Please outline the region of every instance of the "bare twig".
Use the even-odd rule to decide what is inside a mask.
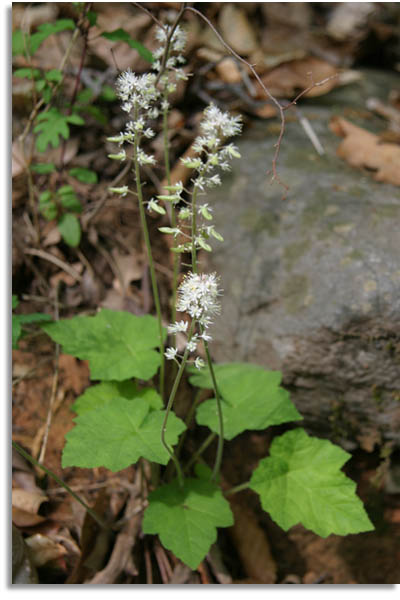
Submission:
[[[250,70],[257,81],[270,101],[275,104],[280,114],[281,124],[280,133],[276,144],[275,145],[275,153],[272,162],[272,181],[277,181],[285,190],[285,196],[289,188],[284,182],[283,183],[280,179],[277,172],[277,162],[286,123],[284,112],[285,108],[281,104],[270,92],[261,79],[252,65],[233,50],[229,44],[227,44],[208,18],[198,10],[192,7],[186,6],[185,10],[193,12],[202,18],[212,30],[222,44],[238,61],[247,66]]]
[[[59,364],[60,346],[57,342],[55,345],[55,362],[54,369],[51,392],[47,416],[43,437],[42,446],[39,454],[38,461],[42,463],[44,461],[49,433],[53,414],[55,398],[57,393],[59,374]],[[58,287],[58,284],[55,289],[54,312],[54,320],[59,321]]]
[[[33,248],[26,248],[24,251],[25,254],[33,255],[48,261],[54,264],[63,270],[76,280],[80,282],[82,280],[82,276],[65,262],[59,259],[53,255],[49,253],[42,250],[38,250]]]
[[[120,574],[127,570],[132,571],[132,549],[136,541],[140,528],[142,518],[140,514],[137,514],[126,521],[122,529],[118,534],[108,563],[105,568],[99,571],[91,580],[84,582],[88,584],[112,584],[116,582]],[[134,493],[131,497],[126,507],[125,514],[130,514],[139,502],[137,497]]]
[[[165,31],[166,28],[165,27],[162,23],[162,22],[157,19],[147,8],[136,2],[131,3],[136,6],[146,13],[147,15],[151,17],[154,22],[163,30]]]
[[[285,189],[283,198],[285,198],[289,187],[279,178],[277,170],[277,163],[286,124],[285,111],[292,106],[303,96],[312,89],[323,85],[328,81],[337,75],[329,77],[320,82],[316,83],[312,81],[310,85],[304,90],[292,101],[284,106],[275,98],[264,84],[252,65],[233,50],[225,41],[207,17],[197,9],[189,6],[185,6],[184,10],[193,12],[204,20],[214,33],[223,46],[241,63],[247,67],[251,72],[268,98],[278,109],[281,122],[280,131],[275,147],[275,152],[272,161],[272,182],[275,181]]]

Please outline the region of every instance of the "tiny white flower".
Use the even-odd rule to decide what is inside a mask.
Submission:
[[[188,322],[186,321],[181,320],[181,321],[175,323],[168,326],[168,332],[172,334],[180,332],[186,332],[188,327]]]
[[[176,357],[178,351],[177,348],[169,347],[168,347],[164,353],[164,354],[168,361],[169,360],[174,360]]]
[[[195,367],[200,370],[202,368],[205,366],[205,363],[203,359],[199,357],[198,356],[194,362]]]
[[[146,154],[143,150],[139,149],[138,148],[137,159],[138,163],[141,165],[152,164],[156,164],[156,162],[154,156]]]
[[[197,348],[197,342],[198,336],[196,335],[195,334],[187,344],[186,347],[189,352],[195,352]]]
[[[202,333],[199,337],[205,341],[207,342],[212,341],[212,337],[204,332],[205,333]]]

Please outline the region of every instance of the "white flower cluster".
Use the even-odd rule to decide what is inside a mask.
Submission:
[[[137,146],[136,159],[140,165],[156,164],[153,156],[145,153],[140,147],[140,141],[142,137],[150,139],[156,134],[150,127],[146,127],[146,120],[159,115],[154,105],[161,93],[155,87],[156,79],[156,75],[152,73],[150,74],[136,75],[128,69],[117,78],[116,85],[117,95],[122,100],[121,108],[133,117],[126,125],[125,131],[119,133],[119,135],[108,138],[108,141],[117,143],[121,146],[124,142],[133,145],[137,141]],[[118,154],[109,154],[109,158],[122,161],[126,160],[126,152],[123,148]]]
[[[160,80],[161,86],[164,91],[164,99],[161,108],[166,110],[169,106],[166,97],[175,91],[176,87],[176,81],[182,79],[187,81],[188,75],[183,71],[182,66],[187,60],[180,53],[184,50],[186,43],[186,32],[178,25],[173,32],[168,49],[168,56],[166,57],[165,66],[166,72],[161,76]],[[167,40],[170,34],[172,26],[166,26],[163,30],[160,26],[156,31],[156,38],[161,43],[160,47],[153,51],[153,55],[156,59],[151,67],[159,74],[162,67],[162,60],[166,50]],[[171,74],[175,80],[171,80]]]
[[[229,161],[233,158],[241,158],[237,148],[231,143],[224,145],[224,140],[241,132],[242,125],[240,116],[233,116],[212,104],[205,109],[203,118],[200,127],[202,135],[198,136],[192,147],[199,156],[183,158],[182,163],[187,167],[198,172],[192,181],[196,192],[204,192],[206,188],[211,188],[221,184],[220,174],[214,172],[218,168],[225,172],[230,169]],[[183,241],[172,251],[179,252],[190,252],[193,243],[197,249],[201,249],[211,252],[212,248],[208,242],[211,237],[219,241],[223,241],[222,237],[210,223],[212,219],[212,210],[207,203],[195,206],[196,211],[203,221],[197,223],[196,237],[192,240],[190,235],[183,232],[184,224],[178,229],[159,228],[164,232],[188,238],[187,242]],[[193,217],[192,205],[181,197],[183,186],[179,181],[180,189],[175,189],[172,185],[169,191],[173,193],[169,196],[158,196],[159,199],[182,205],[177,216],[182,221],[191,221]],[[151,209],[158,210],[153,204]]]
[[[176,308],[178,312],[186,312],[201,325],[206,328],[210,325],[211,321],[210,317],[220,312],[220,305],[217,299],[220,294],[218,287],[218,280],[215,274],[204,274],[189,273],[182,282],[178,289],[178,299]]]
[[[117,77],[116,88],[118,97],[122,100],[122,108],[125,112],[130,113],[132,109],[137,107],[147,111],[152,103],[158,98],[159,94],[155,86],[156,75],[151,73],[140,75],[136,75],[129,69]]]
[[[204,274],[189,273],[178,288],[178,299],[176,307],[178,312],[186,312],[200,327],[200,333],[196,333],[190,337],[186,345],[186,349],[191,353],[196,351],[199,340],[211,341],[211,336],[204,331],[212,324],[211,318],[220,312],[220,305],[218,298],[221,293],[218,286],[218,279],[215,273],[211,274]],[[173,324],[168,327],[168,332],[174,334],[180,332],[186,333],[188,328],[188,323],[182,320]],[[170,360],[178,356],[178,348],[168,347],[165,353],[166,358]],[[194,362],[195,366],[200,369],[204,365],[204,361],[199,357]]]

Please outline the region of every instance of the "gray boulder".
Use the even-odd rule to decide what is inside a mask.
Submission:
[[[283,190],[277,184],[271,185],[269,173],[276,139],[268,121],[255,121],[237,141],[242,159],[235,161],[233,171],[224,177],[223,185],[212,193],[207,200],[214,208],[214,225],[224,238],[224,244],[214,244],[214,252],[207,257],[205,268],[219,272],[224,293],[222,300],[222,314],[213,327],[213,355],[218,362],[246,361],[283,371],[283,381],[297,407],[305,418],[304,425],[313,433],[336,440],[349,449],[359,445],[367,449],[386,441],[400,444],[400,189],[388,184],[375,182],[371,174],[351,167],[336,156],[336,149],[341,140],[329,131],[329,119],[335,114],[346,117],[346,109],[365,109],[365,100],[371,96],[386,98],[393,82],[388,75],[367,72],[362,82],[302,104],[302,112],[310,121],[326,151],[324,156],[318,156],[298,121],[288,121],[279,159],[279,175],[290,187],[287,198],[282,200]],[[384,125],[377,119],[352,118],[352,122],[373,131]]]

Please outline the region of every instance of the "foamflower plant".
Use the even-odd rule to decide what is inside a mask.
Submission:
[[[355,483],[340,470],[351,455],[329,441],[310,436],[299,424],[302,418],[282,385],[280,372],[248,363],[214,364],[212,358],[212,327],[215,319],[225,319],[221,307],[222,284],[218,274],[203,272],[198,259],[200,252],[211,252],[214,243],[224,243],[213,223],[213,206],[206,193],[221,184],[223,176],[241,156],[233,139],[242,132],[241,115],[231,115],[213,104],[205,108],[193,147],[194,155],[181,161],[192,172],[189,185],[171,181],[168,121],[170,98],[179,79],[189,76],[184,69],[185,32],[179,27],[164,26],[155,33],[160,46],[155,52],[151,71],[139,75],[127,70],[117,77],[116,91],[127,120],[125,128],[108,139],[116,148],[109,156],[111,160],[130,161],[132,168],[131,182],[110,191],[121,196],[130,196],[138,208],[151,276],[155,315],[137,316],[126,312],[101,309],[93,316],[81,316],[41,325],[54,341],[61,344],[64,352],[88,361],[93,383],[74,403],[75,425],[66,437],[61,466],[86,468],[105,467],[116,472],[133,464],[150,463],[152,476],[147,482],[148,495],[143,505],[142,533],[158,536],[165,547],[193,569],[197,568],[217,539],[217,528],[233,526],[234,518],[228,500],[232,494],[246,489],[259,496],[262,507],[285,531],[299,522],[322,537],[332,534],[345,535],[374,529],[355,491]],[[237,483],[229,489],[220,485],[225,443],[248,431],[263,431],[272,426],[288,424],[286,432],[273,439],[268,455],[259,462],[248,481]],[[160,224],[160,234],[172,236],[174,264],[170,313],[162,313],[146,210],[168,222]],[[165,190],[153,197],[144,194],[143,167],[164,168],[166,179]],[[174,411],[175,400],[185,373],[194,391],[187,400],[188,414],[177,416]],[[183,451],[185,438],[194,420],[201,429],[204,440],[189,458]],[[158,165],[149,150],[149,142],[160,128],[164,133],[164,165]],[[201,390],[210,390],[206,400]]]

